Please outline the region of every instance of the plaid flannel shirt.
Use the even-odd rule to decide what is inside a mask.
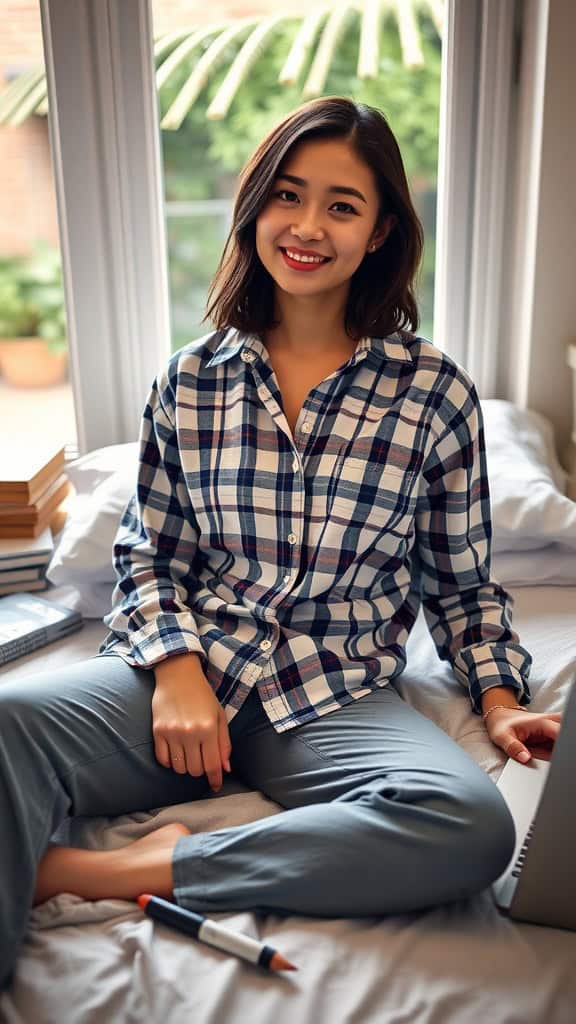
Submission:
[[[280,733],[359,699],[398,676],[406,665],[405,644],[421,605],[440,659],[448,660],[478,714],[483,691],[495,686],[513,687],[521,705],[532,700],[526,681],[532,660],[511,627],[512,597],[490,576],[490,504],[481,409],[472,380],[452,359],[419,336],[362,338],[352,357],[308,394],[292,435],[283,413],[282,400],[265,345],[258,337],[232,330],[212,332],[174,353],[154,381],[143,414],[136,490],[124,511],[114,544],[115,586],[112,611],[103,620],[110,630],[99,653],[116,653],[133,666],[149,668],[172,655],[197,652],[208,680],[231,721],[255,684],[272,726]]]

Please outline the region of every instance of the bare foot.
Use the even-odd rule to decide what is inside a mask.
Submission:
[[[98,851],[54,845],[49,847],[38,867],[33,904],[35,906],[62,892],[70,892],[91,901],[108,898],[134,900],[141,894],[148,892],[171,899],[173,892],[172,855],[175,844],[182,836],[191,834],[184,824],[174,823],[162,827],[119,849]]]

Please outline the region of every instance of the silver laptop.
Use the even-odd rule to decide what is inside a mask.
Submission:
[[[533,923],[576,930],[576,683],[573,683],[562,715],[561,728],[549,761],[532,758],[526,766],[510,758],[496,783],[512,814],[516,829],[516,842],[514,854],[505,872],[493,883],[492,890],[496,904],[513,918]]]

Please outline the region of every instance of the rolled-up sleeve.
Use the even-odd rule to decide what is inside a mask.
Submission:
[[[142,418],[136,488],[122,516],[113,547],[113,561],[117,579],[112,598],[113,609],[103,621],[117,638],[130,644],[130,655],[124,655],[125,660],[138,667],[149,667],[171,655],[189,652],[203,654],[194,616],[189,606],[190,570],[197,552],[198,535],[180,460],[174,416],[174,398],[167,378],[161,377],[154,381]]]
[[[425,462],[416,513],[416,546],[421,578],[421,596],[425,618],[440,658],[449,661],[459,682],[468,689],[473,710],[480,715],[482,693],[495,686],[509,686],[516,692],[518,704],[530,704],[531,697],[527,682],[532,660],[512,628],[513,599],[490,574],[491,521],[489,489],[481,408],[474,386],[464,373],[459,373],[451,388],[449,421],[437,438]]]

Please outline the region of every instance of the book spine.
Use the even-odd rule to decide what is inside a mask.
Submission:
[[[42,627],[30,635],[7,642],[0,647],[0,665],[32,652],[38,648],[51,642],[52,637],[49,634],[47,627]]]

